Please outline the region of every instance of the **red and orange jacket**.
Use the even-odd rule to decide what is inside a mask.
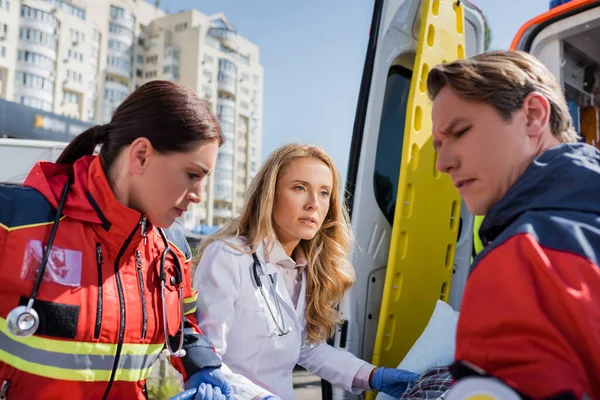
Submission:
[[[41,162],[33,168],[22,187],[0,185],[0,274],[2,281],[0,288],[0,388],[6,389],[7,399],[145,399],[145,381],[165,344],[159,272],[160,258],[165,245],[157,229],[153,228],[140,213],[122,205],[114,197],[98,158],[87,155],[71,166]],[[173,365],[186,377],[203,367],[221,367],[211,342],[196,327],[194,314],[197,292],[191,290],[189,265],[191,253],[180,225],[176,224],[164,231],[182,266],[184,307],[180,306],[178,287],[173,284],[175,272],[173,259],[169,256],[166,263],[166,304],[168,332],[173,343],[178,343],[182,313],[186,319],[184,333],[186,356],[180,359],[172,358]],[[40,325],[33,337],[17,338],[7,331],[6,316],[15,307],[26,302],[31,293],[60,198],[69,176],[73,177],[44,276],[33,306],[40,317]]]
[[[500,201],[490,209],[480,229],[480,236],[485,247],[475,260],[465,289],[457,331],[456,359],[472,363],[496,377],[529,398],[552,398],[564,393],[580,399],[584,394],[600,400],[600,151],[586,144],[563,144],[547,151],[534,161]]]

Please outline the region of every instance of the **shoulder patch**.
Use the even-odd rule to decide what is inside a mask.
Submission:
[[[42,194],[35,189],[23,186],[0,184],[0,225],[6,229],[10,230],[31,227],[36,225],[53,223],[56,215],[56,211]]]
[[[192,257],[191,249],[187,241],[184,230],[180,223],[176,221],[175,223],[168,228],[163,229],[168,240],[178,251],[184,255],[186,261],[189,261]]]

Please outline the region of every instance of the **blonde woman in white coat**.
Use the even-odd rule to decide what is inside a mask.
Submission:
[[[194,286],[199,292],[197,314],[200,328],[212,340],[223,363],[222,370],[232,385],[235,399],[293,399],[292,371],[296,364],[339,387],[354,393],[375,389],[398,396],[416,375],[395,369],[378,368],[348,353],[329,346],[325,340],[333,334],[341,319],[336,309],[344,293],[354,283],[354,272],[348,258],[351,240],[347,214],[341,202],[339,176],[329,156],[318,147],[289,144],[278,149],[271,154],[253,181],[241,216],[217,233],[203,242],[200,249],[200,260],[194,275]]]

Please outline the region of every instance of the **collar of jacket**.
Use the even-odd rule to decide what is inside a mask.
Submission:
[[[62,189],[72,175],[73,179],[63,211],[65,216],[84,222],[93,224],[97,233],[105,244],[112,244],[119,248],[136,229],[141,232],[141,226],[142,214],[120,203],[116,198],[109,184],[98,156],[85,156],[78,160],[72,165],[64,165],[47,162],[40,162],[35,165],[26,179],[23,185],[32,187],[42,193],[55,209],[58,205]],[[142,238],[141,233],[132,237],[131,244],[138,243]],[[148,222],[146,231],[151,232],[152,228]]]
[[[600,215],[600,204],[597,197],[600,192],[600,151],[592,146],[584,143],[570,143],[559,145],[547,150],[535,159],[507,192],[502,199],[492,206],[485,217],[479,231],[480,238],[485,247],[497,237],[511,224],[526,212],[544,212],[552,215],[559,211],[568,211]]]

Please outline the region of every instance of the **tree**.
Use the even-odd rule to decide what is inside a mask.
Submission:
[[[490,47],[492,36],[491,30],[487,21],[484,21],[484,51],[488,51]]]

